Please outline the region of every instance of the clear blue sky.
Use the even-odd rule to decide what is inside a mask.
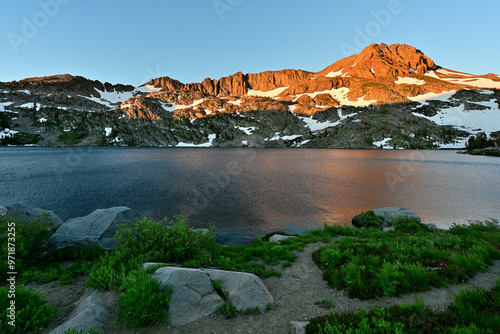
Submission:
[[[476,74],[500,73],[500,2],[496,0],[478,1],[375,0],[353,1],[313,0],[145,0],[141,1],[121,0],[0,0],[0,81],[17,80],[28,77],[68,73],[108,82],[140,85],[151,78],[166,75],[184,82],[198,82],[206,77],[217,78],[241,71],[248,73],[289,68],[318,71],[338,60],[372,43],[403,43],[415,46],[444,67]]]

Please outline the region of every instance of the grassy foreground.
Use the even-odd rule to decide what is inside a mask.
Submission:
[[[97,249],[74,249],[49,254],[43,251],[44,243],[52,233],[41,219],[35,219],[28,224],[0,217],[1,254],[8,254],[8,228],[16,226],[16,269],[18,273],[16,293],[27,297],[17,300],[16,327],[8,326],[8,286],[0,291],[0,331],[8,333],[29,330],[37,331],[47,325],[58,310],[44,302],[41,296],[23,287],[24,283],[57,281],[61,284],[71,284],[74,277],[88,275],[87,285],[102,290],[115,290],[121,293],[118,303],[121,321],[126,322],[132,328],[167,320],[166,309],[169,303],[169,288],[164,289],[150,276],[154,269],[143,270],[140,265],[145,262],[159,262],[168,265],[191,267],[214,267],[222,269],[250,272],[262,277],[281,276],[280,268],[292,266],[296,256],[293,251],[300,251],[310,243],[324,243],[313,255],[314,262],[324,271],[324,278],[332,288],[346,289],[350,297],[368,298],[428,290],[432,286],[438,287],[464,282],[500,259],[500,229],[497,221],[476,222],[467,227],[455,226],[448,231],[430,230],[423,225],[403,220],[394,223],[395,231],[385,232],[375,229],[328,226],[283,241],[279,244],[268,242],[269,235],[257,238],[251,245],[232,245],[223,247],[217,243],[212,232],[207,234],[192,230],[181,216],[172,221],[148,219],[136,222],[135,231],[128,227],[121,227],[115,235],[117,248],[107,252]],[[432,318],[463,319],[464,309],[456,310],[458,316],[435,314],[423,310],[420,303],[388,309],[374,309],[369,314],[333,315],[326,318],[312,319],[309,333],[407,333],[408,323],[397,324],[393,321],[394,315],[412,320]],[[466,310],[480,315],[481,321],[474,317],[462,327],[488,330],[498,325],[499,299],[497,289],[493,291],[463,292],[465,298],[487,301],[486,311],[482,309]],[[1,279],[6,279],[10,263],[4,258],[0,261]],[[391,323],[386,331],[378,331],[383,321]],[[246,310],[232,310],[231,305],[225,305],[226,309],[235,314]],[[474,302],[473,307],[485,304]],[[71,266],[62,266],[69,261]],[[362,319],[357,324],[354,319]]]

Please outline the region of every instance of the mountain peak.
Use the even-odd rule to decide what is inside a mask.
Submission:
[[[414,73],[425,74],[438,68],[432,59],[426,56],[424,53],[412,46],[404,44],[394,44],[388,45],[383,43],[381,44],[373,44],[367,47],[358,54],[343,59],[329,66],[324,70],[318,73],[325,74],[342,70],[342,75],[345,76],[369,79],[378,78],[396,78]]]

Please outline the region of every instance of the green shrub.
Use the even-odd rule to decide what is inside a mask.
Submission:
[[[0,328],[3,333],[12,333],[28,331],[32,331],[37,332],[46,327],[57,313],[58,309],[59,308],[48,305],[46,301],[42,299],[43,295],[35,292],[29,289],[25,289],[21,286],[15,286],[15,298],[9,298],[9,291],[5,288],[0,287]],[[13,319],[7,317],[12,314],[9,309],[11,300],[15,300],[15,327],[8,323]]]
[[[384,222],[384,218],[376,215],[375,214],[372,210],[370,210],[360,214],[360,216],[364,219],[364,223],[361,224],[362,227],[373,228],[371,227],[379,228]]]
[[[170,222],[151,219],[145,219],[136,223],[135,230],[128,226],[122,225],[115,235],[116,243],[116,248],[102,256],[94,265],[91,271],[87,282],[88,286],[103,290],[118,289],[129,272],[140,268],[141,264],[145,262],[156,262],[178,264],[191,267],[211,266],[216,264],[221,252],[221,248],[212,233],[206,234],[195,231],[187,226],[183,217],[178,216],[175,221]]]
[[[168,223],[166,220],[162,221],[157,221],[153,219],[145,219],[136,223],[135,232],[132,228],[122,225],[117,233],[116,238],[117,245],[115,251],[123,256],[139,257],[144,262],[154,262],[175,263],[182,264],[188,261],[197,260],[203,266],[209,266],[213,265],[217,257],[220,255],[221,249],[220,245],[216,243],[215,236],[211,233],[203,233],[199,231],[195,231],[186,224],[185,219],[181,216],[177,216],[175,221]]]
[[[9,266],[7,254],[9,253],[9,243],[15,245],[15,271],[21,272],[26,268],[41,261],[42,255],[40,251],[47,240],[53,233],[49,228],[52,223],[43,218],[48,214],[41,214],[27,223],[18,221],[14,219],[7,219],[0,217],[0,244],[1,253],[6,255],[0,261],[0,278],[3,282],[7,277],[6,273],[14,270],[9,270]]]
[[[161,289],[161,284],[144,271],[139,270],[129,272],[129,276],[125,278],[122,287],[124,291],[119,297],[118,302],[120,318],[120,322],[128,321],[129,327],[134,328],[139,325],[145,325],[157,323],[162,320],[168,320],[167,306],[170,302],[170,296],[171,288],[167,288]]]

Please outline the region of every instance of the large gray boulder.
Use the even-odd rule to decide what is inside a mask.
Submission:
[[[375,214],[375,216],[383,218],[383,222],[379,227],[383,229],[389,226],[391,226],[395,218],[399,217],[403,217],[412,218],[418,220],[420,223],[421,221],[420,217],[413,211],[405,208],[395,207],[388,207],[384,208],[370,210]],[[353,217],[352,222],[353,226],[357,227],[361,227],[366,226],[366,221],[362,214],[359,214]]]
[[[214,289],[207,273],[199,269],[182,268],[174,267],[164,267],[157,270],[151,277],[160,282],[162,288],[168,286],[172,286],[172,293],[170,297],[169,316],[169,323],[173,326],[178,326],[186,324],[208,315],[213,314],[220,305],[224,302]]]
[[[241,272],[233,272],[221,270],[209,269],[204,269],[212,281],[220,280],[224,288],[222,292],[225,298],[239,310],[245,310],[258,307],[260,310],[264,310],[269,303],[273,303],[273,298],[265,286],[260,278],[253,274]]]
[[[162,267],[155,271],[152,277],[161,283],[161,287],[172,286],[169,309],[169,324],[173,326],[180,326],[214,313],[218,307],[224,303],[224,299],[234,305],[236,309],[241,311],[257,307],[264,310],[268,304],[273,302],[273,298],[261,280],[253,274],[211,269],[197,269],[174,267]],[[216,280],[221,281],[223,288],[222,299],[211,283]]]
[[[32,221],[33,219],[38,218],[42,221],[47,221],[51,222],[50,229],[55,230],[60,227],[64,222],[55,214],[52,211],[29,207],[19,204],[15,204],[7,206],[4,207],[0,207],[0,216],[4,216],[5,219],[14,219],[28,223]]]
[[[48,239],[48,250],[52,251],[69,247],[83,248],[86,247],[99,247],[105,249],[112,249],[116,246],[114,236],[119,226],[125,224],[133,225],[141,216],[135,211],[127,207],[114,207],[106,209],[99,209],[84,217],[72,218],[59,227],[53,235]]]
[[[80,300],[76,309],[69,315],[68,320],[50,332],[50,334],[60,334],[71,328],[81,331],[85,333],[92,327],[99,330],[103,330],[105,324],[110,317],[110,313],[107,308],[102,298],[102,293],[94,289],[90,294],[83,297]]]

